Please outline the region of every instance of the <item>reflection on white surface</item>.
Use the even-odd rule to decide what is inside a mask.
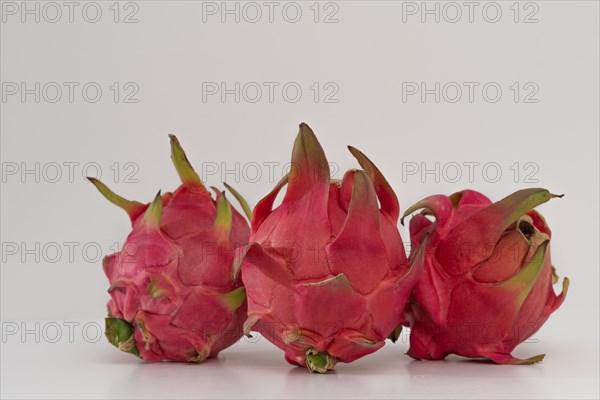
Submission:
[[[403,354],[408,346],[404,343],[394,344],[388,343],[381,351],[350,364],[338,364],[335,372],[324,375],[311,374],[304,369],[290,366],[283,360],[283,353],[265,340],[254,343],[243,341],[223,352],[219,357],[199,365],[191,364],[167,363],[146,364],[113,348],[102,339],[95,343],[61,341],[57,343],[37,343],[33,340],[22,343],[19,337],[10,337],[2,346],[2,398],[345,398],[551,398],[597,398],[599,394],[598,383],[598,344],[561,342],[525,343],[514,355],[523,356],[544,352],[548,353],[546,360],[540,364],[531,366],[501,366],[485,362],[464,360],[458,357],[451,357],[446,361],[414,361]]]

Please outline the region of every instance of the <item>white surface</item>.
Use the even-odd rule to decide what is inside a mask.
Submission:
[[[177,133],[190,159],[209,185],[219,185],[225,177],[254,205],[279,179],[289,158],[298,122],[305,121],[314,129],[339,177],[356,164],[345,148],[349,143],[361,149],[378,165],[397,192],[403,210],[425,196],[472,188],[497,200],[518,189],[541,186],[566,196],[539,207],[552,229],[552,259],[559,275],[572,279],[566,302],[539,332],[537,344],[525,344],[516,355],[549,354],[543,364],[532,367],[500,367],[470,363],[411,363],[403,354],[407,346],[388,346],[374,355],[322,378],[286,366],[280,352],[265,344],[236,346],[204,366],[144,365],[114,351],[103,339],[92,345],[84,342],[35,344],[29,336],[24,344],[12,337],[2,344],[2,396],[78,397],[236,397],[304,397],[598,397],[599,277],[599,63],[600,41],[598,1],[536,1],[538,23],[513,23],[512,1],[502,1],[503,18],[497,24],[482,20],[480,3],[475,22],[457,22],[421,23],[419,14],[402,23],[402,1],[338,1],[338,24],[311,23],[311,1],[301,2],[305,17],[299,22],[221,23],[218,16],[202,23],[202,2],[138,1],[137,24],[113,23],[112,1],[106,1],[101,22],[91,24],[81,19],[82,3],[71,24],[65,7],[60,22],[20,22],[20,15],[7,17],[0,27],[1,82],[79,82],[99,82],[105,93],[98,103],[62,100],[56,103],[21,101],[17,95],[0,104],[1,163],[43,169],[53,178],[52,162],[61,166],[62,178],[55,183],[19,173],[2,178],[1,201],[2,260],[0,290],[2,329],[29,321],[98,320],[104,316],[107,284],[99,260],[125,238],[129,230],[126,214],[107,203],[83,177],[85,163],[98,163],[103,181],[123,196],[146,202],[160,189],[173,190],[179,181],[170,161],[167,133]],[[402,82],[428,83],[496,82],[505,90],[501,101],[445,102],[402,101]],[[278,98],[273,102],[202,101],[202,83],[297,82],[305,92],[300,102],[291,103]],[[428,175],[402,176],[409,166],[432,167],[463,165],[459,181]],[[113,103],[109,87],[115,82],[139,84],[138,104]],[[337,103],[313,102],[309,88],[314,82],[338,84]],[[537,103],[513,102],[509,88],[514,82],[538,84]],[[492,162],[501,167],[502,177],[496,183],[482,175],[481,166]],[[262,175],[253,183],[244,173],[225,173],[259,163]],[[124,183],[129,161],[137,166],[136,183]],[[471,181],[464,163],[481,165]],[[526,162],[538,167],[532,180],[527,180]],[[277,163],[272,177],[264,162]],[[77,163],[72,180],[66,163]],[[407,228],[400,227],[405,242],[409,240]],[[8,251],[7,244],[17,244],[18,252]],[[217,175],[204,173],[217,165]],[[67,243],[76,244],[72,258]],[[515,180],[514,163],[520,172]]]
[[[291,366],[284,361],[283,353],[264,340],[251,343],[243,340],[216,358],[199,365],[170,363],[144,364],[128,354],[120,353],[102,338],[96,343],[86,343],[75,329],[74,343],[69,343],[66,336],[57,343],[36,343],[32,340],[22,344],[17,336],[9,338],[10,346],[2,346],[2,398],[205,398],[209,399],[260,398],[335,398],[339,399],[440,398],[540,398],[599,398],[598,379],[597,345],[565,341],[525,343],[514,354],[524,356],[547,352],[547,357],[542,363],[531,366],[503,366],[451,357],[446,361],[414,361],[403,354],[407,348],[406,343],[388,344],[378,352],[351,364],[338,364],[335,372],[324,375],[311,374],[307,370]],[[92,328],[88,335],[93,338],[95,334]],[[49,338],[55,336],[47,330]]]

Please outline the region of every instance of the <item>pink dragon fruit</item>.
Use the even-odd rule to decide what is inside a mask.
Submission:
[[[231,271],[235,247],[248,243],[249,228],[244,218],[231,207],[224,194],[218,192],[214,201],[188,160],[177,139],[171,135],[171,156],[183,184],[172,194],[158,195],[150,205],[129,201],[117,195],[96,179],[88,178],[107,199],[128,212],[133,228],[126,241],[121,252],[105,257],[103,266],[110,283],[106,335],[110,342],[121,350],[131,353],[147,361],[171,360],[189,362],[201,362],[236,342],[241,336],[246,313],[245,289],[232,280]]]
[[[411,260],[413,267],[423,268],[423,275],[414,290],[407,313],[411,324],[409,356],[418,359],[442,359],[451,353],[467,357],[484,357],[500,364],[530,364],[543,360],[544,354],[525,359],[517,359],[510,354],[516,346],[536,332],[553,312],[562,304],[567,292],[569,280],[564,278],[562,294],[556,296],[551,285],[559,280],[551,264],[549,244],[551,232],[542,216],[534,208],[556,196],[543,189],[526,189],[517,192],[493,204],[484,195],[474,191],[466,190],[449,196],[437,195],[426,198],[406,211],[405,216],[419,209],[425,209],[423,213],[414,216],[410,224],[411,244],[413,249],[422,249]],[[433,214],[436,222],[426,219],[425,214]]]
[[[252,217],[250,243],[239,252],[234,277],[241,268],[241,277],[247,290],[248,306],[248,320],[245,325],[245,331],[256,330],[285,352],[285,358],[289,363],[309,368],[313,372],[325,372],[334,368],[337,361],[350,362],[373,352],[382,347],[386,338],[393,334],[403,319],[403,308],[418,276],[416,268],[409,269],[401,238],[396,226],[399,215],[399,206],[396,195],[378,169],[359,150],[349,148],[364,169],[348,171],[341,182],[330,179],[329,165],[322,148],[309,127],[302,123],[293,150],[291,172],[264,198],[256,205]],[[285,183],[287,191],[281,205],[273,210],[274,201]]]

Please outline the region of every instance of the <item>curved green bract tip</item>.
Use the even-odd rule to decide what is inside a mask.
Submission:
[[[396,343],[400,336],[402,331],[403,327],[402,325],[398,325],[392,332],[388,337],[393,343]]]
[[[261,316],[258,314],[250,314],[245,322],[244,321],[243,327],[243,331],[244,335],[249,336],[250,336],[250,331],[251,333],[253,327],[259,320]]]
[[[445,224],[449,218],[453,207],[451,201],[447,196],[441,195],[432,195],[411,206],[405,211],[400,220],[401,224],[404,225],[404,219],[414,212],[421,209],[425,210],[436,218],[436,221],[440,226]]]
[[[521,360],[517,360],[514,364],[515,365],[528,365],[535,364],[540,362],[545,358],[545,354],[538,354],[540,355],[533,356],[529,358]]]
[[[222,238],[228,240],[232,229],[232,213],[231,206],[225,196],[225,192],[222,192],[217,201],[216,208],[216,215],[215,220],[213,224],[213,228],[221,233]]]
[[[109,342],[122,351],[127,352],[139,357],[139,352],[134,337],[133,338],[134,329],[133,325],[122,319],[110,317],[105,318],[105,334]]]
[[[559,278],[556,272],[556,270],[554,266],[551,267],[551,272],[552,284],[556,284],[557,283]]]
[[[400,222],[403,227],[405,218],[409,216],[411,214],[416,211],[424,208],[427,210],[426,206],[423,201],[419,201],[421,202],[416,203],[411,206],[405,211],[400,219]]]
[[[509,354],[495,353],[485,353],[481,354],[494,362],[498,364],[505,365],[529,365],[541,362],[544,358],[546,354],[541,354],[525,359],[516,358]]]
[[[252,217],[252,211],[248,203],[241,194],[232,187],[225,182],[223,182],[224,185],[227,189],[234,197],[239,203],[249,221],[251,221]]]
[[[232,312],[236,310],[243,304],[246,299],[246,292],[244,287],[239,287],[228,293],[222,296],[223,301]]]
[[[562,294],[565,295],[566,295],[567,292],[570,284],[570,280],[568,277],[564,277],[563,279],[562,286]]]
[[[551,193],[547,190],[542,188],[532,188],[518,191],[491,205],[488,209],[496,209],[504,211],[506,215],[506,220],[502,221],[507,226],[509,225],[525,213],[546,202],[553,198],[562,198],[564,195],[556,195]]]
[[[306,353],[306,365],[309,370],[314,373],[325,373],[330,370],[334,369],[337,362],[336,358],[331,356],[326,352],[320,352],[314,349],[309,349]]]
[[[199,176],[195,171],[188,159],[180,143],[175,135],[169,135],[171,146],[171,158],[181,180],[184,185],[189,186],[200,187],[206,190]]]
[[[147,206],[139,202],[128,200],[122,197],[115,193],[111,190],[103,183],[99,180],[95,178],[91,177],[86,177],[108,201],[126,211],[132,220],[134,219],[143,212],[143,209]]]
[[[448,197],[449,200],[454,208],[458,208],[458,206],[463,196],[463,192],[459,191],[454,193],[449,196]]]
[[[150,226],[158,228],[160,225],[162,214],[163,209],[161,192],[159,191],[150,205],[146,211],[143,218],[144,223]]]
[[[316,196],[321,198],[325,204],[329,188],[330,178],[330,171],[329,164],[323,150],[314,133],[308,125],[301,123],[299,131],[294,142],[292,153],[292,158],[290,167],[288,187],[282,203],[294,202],[304,197],[307,191],[311,191]]]
[[[234,260],[232,264],[232,278],[233,282],[237,284],[240,270],[245,259],[247,254],[253,246],[258,246],[258,244],[254,242],[248,244],[243,247],[236,249],[234,257]]]

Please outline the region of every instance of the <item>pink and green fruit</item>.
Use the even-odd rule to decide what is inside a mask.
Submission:
[[[245,289],[231,278],[235,247],[248,243],[249,229],[247,222],[229,203],[224,194],[217,191],[214,199],[192,167],[175,136],[171,136],[171,156],[182,183],[173,193],[158,194],[149,205],[127,200],[117,195],[96,179],[88,178],[107,199],[127,212],[132,224],[132,230],[125,242],[121,252],[107,256],[102,263],[110,284],[106,335],[110,342],[121,350],[131,353],[147,361],[170,360],[188,362],[201,362],[233,344],[242,336],[242,329],[246,314]],[[246,210],[248,205],[240,198]]]
[[[413,292],[407,312],[411,327],[409,356],[419,359],[442,359],[451,353],[473,358],[487,358],[499,364],[530,364],[543,360],[544,354],[525,359],[514,358],[511,354],[514,348],[535,333],[555,310],[563,303],[570,281],[564,278],[562,294],[556,296],[552,285],[558,281],[550,256],[551,231],[543,217],[534,208],[556,196],[543,189],[525,189],[517,192],[493,204],[488,198],[475,191],[467,190],[449,196],[439,195],[428,197],[407,210],[405,216],[419,209],[425,210],[410,220],[411,247],[418,250],[411,260],[413,268],[423,269],[423,274]],[[435,221],[428,219],[425,215],[434,215]]]
[[[357,149],[349,148],[364,170],[349,170],[340,181],[331,179],[329,165],[322,148],[311,129],[302,123],[293,148],[291,172],[265,197],[257,204],[252,215],[250,243],[241,250],[237,266],[247,291],[249,317],[244,329],[257,331],[285,352],[285,358],[289,363],[309,368],[313,372],[325,372],[334,368],[337,362],[350,362],[381,349],[386,338],[397,334],[397,327],[402,323],[405,304],[418,276],[418,268],[409,268],[401,238],[397,228],[399,205],[396,195],[377,167]],[[273,210],[275,198],[286,184],[287,189],[281,204]]]

